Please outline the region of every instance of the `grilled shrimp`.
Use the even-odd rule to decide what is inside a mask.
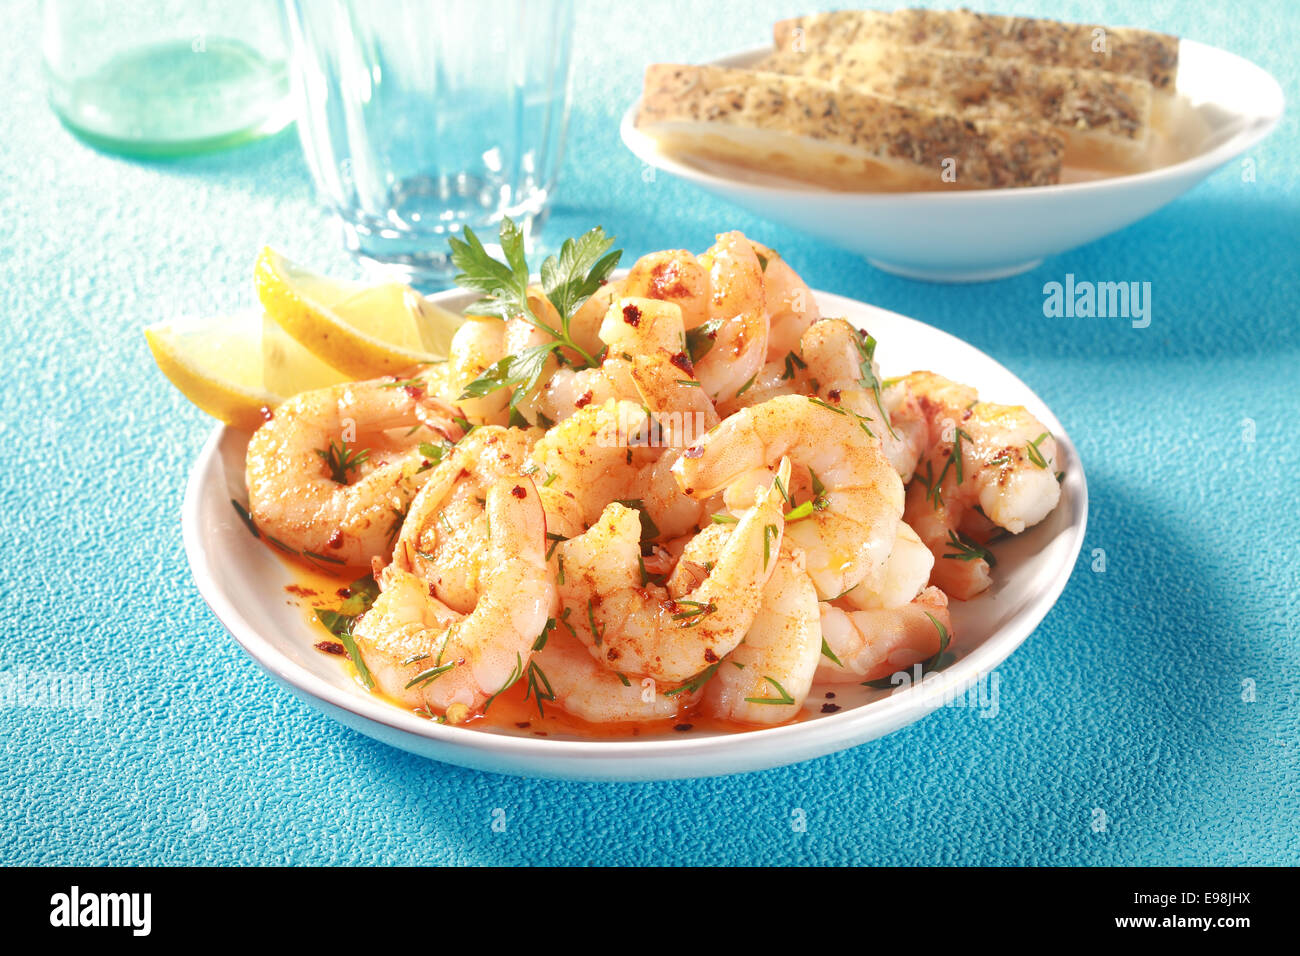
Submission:
[[[816,591],[803,566],[802,551],[783,548],[775,568],[763,590],[761,610],[740,644],[723,660],[705,688],[705,704],[714,715],[750,723],[768,724],[785,722],[798,713],[811,687],[821,652],[821,622]]]
[[[557,369],[534,395],[522,399],[518,406],[525,417],[548,427],[564,421],[582,409],[591,406],[599,406],[610,400],[637,400],[638,393],[630,362],[617,356],[606,358],[599,367],[578,369],[566,368]]]
[[[611,308],[601,329],[601,337],[612,353],[620,354],[631,362],[631,375],[640,398],[656,419],[660,430],[658,437],[666,447],[680,449],[718,422],[717,412],[698,379],[691,359],[684,347],[686,341],[681,309],[672,303],[649,299],[622,298]]]
[[[759,257],[762,270],[765,304],[769,322],[769,335],[767,345],[767,359],[780,364],[788,353],[799,351],[801,338],[807,329],[820,318],[820,311],[808,286],[779,254],[765,246],[751,240],[751,244]]]
[[[542,649],[534,653],[533,660],[544,679],[546,688],[556,704],[567,712],[590,722],[599,723],[669,719],[689,710],[700,699],[700,692],[688,688],[677,693],[668,693],[672,688],[660,688],[654,680],[621,674],[599,663],[565,626],[556,626],[551,631]]]
[[[730,401],[762,368],[766,361],[769,325],[765,305],[762,269],[754,248],[740,232],[730,232],[718,236],[716,244],[698,260],[709,270],[711,289],[709,318],[723,321],[712,335],[713,344],[696,364],[695,371],[708,396],[716,402]]]
[[[381,592],[372,608],[357,623],[353,631],[359,655],[379,690],[411,707],[426,707],[456,721],[481,711],[487,699],[520,678],[529,662],[534,644],[545,628],[555,600],[555,584],[545,560],[545,522],[542,506],[532,480],[516,475],[492,483],[487,492],[486,507],[491,533],[487,541],[487,565],[473,611],[461,615],[429,595],[426,582],[394,563],[382,571]]]
[[[425,425],[449,439],[460,437],[455,408],[417,388],[395,388],[392,379],[343,384],[298,394],[277,407],[272,417],[254,433],[247,450],[246,475],[251,514],[258,527],[291,548],[327,556],[351,566],[368,566],[373,558],[386,552],[408,503],[427,477],[418,438],[403,437],[415,426]]]
[[[886,562],[880,583],[873,588],[867,581],[849,590],[840,600],[847,607],[862,610],[899,607],[911,602],[929,582],[936,558],[912,527],[904,521],[900,522],[893,547]]]
[[[918,460],[925,447],[928,434],[927,424],[913,404],[902,404],[894,415],[890,415],[879,384],[878,371],[874,362],[874,340],[860,332],[844,319],[824,319],[809,326],[801,339],[800,348],[809,376],[818,383],[818,394],[829,403],[846,408],[859,416],[881,441],[883,451],[905,483],[910,480]]]
[[[936,493],[918,477],[907,489],[904,519],[915,531],[932,555],[933,563],[931,582],[953,598],[967,600],[986,590],[991,584],[991,568],[983,556],[960,543],[957,533],[964,523],[968,510],[955,490],[956,478],[951,473],[944,477]],[[934,458],[928,455],[922,461],[922,470],[932,475],[936,470]]]
[[[755,377],[732,398],[717,405],[721,417],[727,417],[743,408],[754,406],[783,395],[816,396],[815,384],[807,373],[805,363],[792,351],[781,360],[767,362]]]
[[[837,603],[824,602],[820,605],[821,635],[839,665],[823,654],[815,671],[818,683],[839,683],[878,679],[907,668],[939,653],[944,633],[951,634],[951,621],[945,593],[937,587],[927,587],[913,602],[898,608],[867,610],[842,609]]]
[[[530,456],[542,479],[580,504],[586,524],[593,524],[611,501],[637,499],[662,535],[674,537],[696,528],[703,516],[703,503],[682,494],[671,468],[672,459],[663,462],[664,455],[675,450],[651,446],[655,431],[652,418],[639,404],[611,401],[599,406],[587,406],[550,430],[534,445]]]
[[[610,399],[637,400],[645,375],[637,376],[635,363],[649,357],[662,355],[673,359],[686,370],[676,373],[679,380],[689,374],[689,360],[682,351],[684,333],[680,308],[671,303],[652,299],[628,297],[613,297],[599,325],[597,353],[604,351],[605,357],[596,368],[560,368],[544,374],[545,386],[520,404],[524,416],[553,423],[563,421],[582,408],[602,404]],[[517,343],[507,340],[513,354],[536,341],[522,339]]]
[[[684,453],[673,469],[679,483],[687,495],[705,499],[726,488],[728,507],[744,506],[747,495],[731,495],[732,483],[752,490],[755,478],[787,456],[804,469],[814,494],[810,513],[786,526],[791,543],[805,552],[808,571],[822,600],[837,596],[865,580],[875,588],[893,547],[903,509],[903,484],[880,449],[879,440],[868,434],[853,415],[800,396],[783,396],[733,414]],[[791,485],[785,484],[786,494],[792,494]]]
[[[474,607],[480,588],[480,577],[489,566],[486,546],[488,523],[485,506],[486,489],[502,477],[521,473],[532,444],[529,435],[522,430],[489,425],[475,429],[447,452],[412,501],[393,552],[393,562],[427,582],[430,594],[457,613],[467,613]]]
[[[908,491],[905,517],[936,558],[932,581],[954,598],[966,600],[985,590],[992,581],[989,566],[977,544],[962,537],[962,531],[986,518],[996,526],[1016,534],[1044,518],[1057,504],[1060,492],[1056,474],[1056,445],[1049,432],[1024,407],[999,405],[979,401],[975,390],[929,372],[911,372],[889,388],[895,399],[912,402],[924,412],[927,425],[927,448]]]
[[[614,671],[653,677],[656,681],[683,682],[709,668],[736,647],[752,625],[760,609],[762,588],[774,570],[779,553],[783,521],[780,495],[771,487],[759,492],[755,505],[740,519],[704,580],[688,593],[674,596],[663,586],[647,583],[641,568],[641,521],[636,511],[613,502],[586,533],[559,545],[564,576],[558,582],[565,615],[593,657]]]
[[[623,281],[622,294],[626,296],[656,299],[675,304],[680,308],[685,329],[692,329],[708,321],[710,317],[711,282],[708,269],[690,252],[683,250],[668,250],[648,254],[637,261]]]
[[[956,494],[967,507],[978,506],[991,521],[1009,532],[1018,533],[1042,520],[1059,503],[1060,489],[1056,476],[1057,448],[1051,434],[1024,406],[1008,406],[978,401],[976,391],[929,372],[912,372],[893,387],[913,397],[926,412],[929,429],[929,446],[937,457],[935,463],[946,465],[959,445],[961,458],[927,478],[932,481],[952,475]]]
[[[655,299],[624,296],[616,299],[612,302],[599,327],[599,337],[602,344],[608,347],[611,353],[647,354],[662,350],[670,354],[679,352],[683,346],[685,328],[681,309],[676,304]]]
[[[460,398],[466,387],[506,354],[504,342],[506,323],[498,318],[469,316],[453,336],[449,349],[445,382],[455,393],[452,399],[459,406],[464,417],[474,424],[506,424],[506,409],[510,394],[504,388],[478,398]]]

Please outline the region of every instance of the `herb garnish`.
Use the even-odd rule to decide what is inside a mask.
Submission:
[[[948,544],[955,549],[957,553],[946,553],[941,556],[947,559],[953,559],[967,562],[979,559],[983,559],[990,567],[996,566],[996,560],[991,552],[966,538],[958,532],[950,529],[948,533]]]
[[[455,447],[451,442],[444,441],[439,443],[421,442],[417,448],[430,467],[441,464],[446,454]]]
[[[417,686],[422,687],[430,683],[438,677],[450,671],[461,662],[457,661],[451,663],[429,668],[417,674],[405,685],[404,689],[410,689]]]
[[[545,717],[543,701],[554,702],[556,698],[548,679],[536,661],[530,660],[527,671],[527,687],[524,699],[525,703],[531,695],[536,703],[540,717]]]
[[[684,607],[688,610],[674,612],[671,616],[672,620],[682,621],[681,627],[686,628],[697,626],[706,616],[717,611],[717,606],[712,600],[706,604],[698,601],[681,599],[670,602],[675,607]]]
[[[373,577],[367,576],[353,582],[348,588],[348,596],[335,610],[315,609],[315,614],[321,622],[342,644],[356,667],[361,680],[368,690],[374,687],[373,677],[358,651],[353,634],[353,628],[358,618],[372,606],[379,593],[378,586]]]
[[[569,540],[567,537],[554,532],[547,531],[545,534],[545,539],[551,542],[545,556],[545,560],[549,561],[553,555],[559,543]]]
[[[521,655],[517,652],[516,659],[516,663],[513,667],[510,675],[504,685],[495,693],[488,698],[484,705],[483,712],[486,713],[488,709],[495,699],[515,684],[523,675],[523,665]]]
[[[692,363],[696,363],[706,355],[713,346],[718,332],[724,323],[724,319],[712,319],[686,332],[686,348]]]
[[[764,569],[765,571],[770,561],[771,551],[771,542],[780,536],[780,529],[774,524],[768,524],[764,526]]]
[[[794,698],[772,677],[764,675],[762,679],[772,685],[782,695],[778,698],[760,697],[747,697],[743,699],[747,702],[758,704],[787,705],[793,705],[795,702]]]
[[[358,470],[369,457],[369,449],[351,450],[347,441],[335,442],[331,440],[326,450],[317,449],[315,453],[325,462],[332,480],[339,484],[347,484],[349,472]]]
[[[821,644],[821,654],[826,657],[839,667],[843,667],[842,663],[834,653],[823,636]]]
[[[952,459],[955,463],[957,484],[960,486],[963,481],[962,440],[964,439],[973,443],[971,436],[958,426],[955,431]]]
[[[496,362],[465,388],[461,398],[477,398],[504,387],[515,387],[509,403],[512,409],[538,385],[551,355],[575,365],[562,349],[578,354],[587,367],[598,367],[600,360],[586,352],[572,337],[569,324],[580,307],[602,286],[621,258],[621,250],[609,251],[614,241],[598,226],[576,239],[566,239],[558,256],[547,257],[540,270],[542,291],[561,319],[559,329],[551,326],[535,315],[528,302],[529,274],[521,229],[507,216],[500,227],[499,240],[506,262],[502,262],[489,255],[472,229],[465,228],[465,240],[450,238],[452,262],[462,271],[453,280],[461,287],[482,293],[484,298],[466,310],[472,314],[522,319],[550,336],[552,341],[523,349]]]
[[[644,499],[616,499],[617,503],[627,508],[638,511],[641,525],[641,543],[647,543],[655,541],[660,536],[660,531],[646,509]]]
[[[713,677],[722,661],[718,661],[678,687],[663,692],[662,696],[671,697],[684,692],[693,693],[698,690]]]
[[[859,366],[860,378],[859,383],[873,392],[878,408],[885,420],[887,428],[895,439],[899,439],[899,435],[895,430],[884,406],[881,385],[875,374],[873,366],[874,352],[877,344],[875,339],[869,333],[863,332],[860,337],[854,336],[861,360]]]
[[[805,370],[807,366],[806,362],[799,357],[794,351],[789,351],[785,357],[784,362],[784,371],[780,378],[783,380],[789,380],[794,378],[796,374],[796,368],[800,370]]]
[[[1047,462],[1038,447],[1039,443],[1048,437],[1049,433],[1045,432],[1026,446],[1027,454],[1033,464],[1040,468],[1047,469]]]
[[[587,605],[587,615],[589,628],[595,645],[599,647],[602,643],[604,635],[604,628],[597,625],[594,616],[594,609],[592,600],[588,598]]]

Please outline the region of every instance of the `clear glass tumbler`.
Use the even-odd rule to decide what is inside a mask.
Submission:
[[[151,157],[176,156],[232,146],[278,131],[290,121],[289,79],[279,5],[272,0],[44,0],[42,51],[51,104],[63,123],[83,139],[100,148],[130,155]]]
[[[351,0],[284,0],[300,135],[306,159],[324,203],[341,219],[346,246],[363,261],[425,289],[448,285],[455,270],[448,257],[447,237],[470,227],[488,241],[505,215],[513,218],[529,236],[544,220],[562,156],[566,125],[573,12],[569,0],[388,0],[382,4]]]

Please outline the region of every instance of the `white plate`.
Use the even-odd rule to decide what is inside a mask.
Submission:
[[[741,172],[725,166],[671,157],[659,151],[654,140],[633,125],[640,103],[634,103],[622,119],[621,132],[625,144],[645,163],[694,183],[764,217],[818,237],[862,255],[879,268],[908,277],[941,282],[982,281],[1014,275],[1037,266],[1045,256],[1058,254],[1116,231],[1160,208],[1269,135],[1282,115],[1284,98],[1278,82],[1262,68],[1234,54],[1190,40],[1181,40],[1174,128],[1183,160],[1151,171],[1091,181],[1029,188],[905,193],[858,193],[832,192]],[[764,46],[717,60],[716,65],[744,67],[772,51]]]
[[[821,715],[822,691],[815,688],[807,703],[808,720],[786,726],[734,734],[678,733],[609,742],[532,736],[528,731],[485,731],[435,724],[370,695],[350,676],[339,658],[321,653],[312,646],[325,637],[289,599],[284,589],[295,580],[286,566],[266,544],[253,538],[231,505],[231,498],[247,501],[243,475],[247,433],[221,427],[209,438],[192,470],[183,505],[183,535],[187,556],[202,596],[235,639],[279,683],[335,719],[378,740],[427,757],[476,769],[530,776],[590,780],[645,780],[706,776],[751,771],[802,761],[860,744],[909,724],[965,691],[1004,660],[1037,626],[1064,589],[1084,540],[1088,497],[1083,470],[1063,425],[1028,387],[990,357],[948,334],[914,320],[843,297],[816,292],[817,303],[825,316],[844,316],[878,338],[877,357],[885,377],[926,368],[975,386],[987,400],[1027,406],[1055,436],[1065,474],[1060,505],[1044,522],[1020,536],[999,543],[993,588],[973,601],[953,604],[955,663],[913,686],[871,691],[853,684],[834,686],[839,713]],[[456,290],[433,297],[449,308],[463,309],[474,296]],[[248,694],[268,694],[265,686],[249,686]]]

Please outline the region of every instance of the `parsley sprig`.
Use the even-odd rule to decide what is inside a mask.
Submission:
[[[461,399],[478,398],[504,387],[515,388],[510,403],[511,410],[538,385],[551,355],[572,364],[566,352],[578,355],[586,368],[599,365],[599,359],[586,352],[573,338],[569,326],[579,308],[599,289],[620,261],[622,250],[610,251],[614,241],[599,226],[577,238],[564,240],[558,256],[550,256],[543,262],[540,273],[542,291],[561,321],[557,328],[536,315],[528,302],[529,275],[522,230],[507,216],[500,227],[499,242],[506,261],[497,260],[489,254],[471,228],[465,228],[465,239],[450,239],[452,262],[462,271],[454,278],[458,286],[481,293],[484,298],[469,308],[470,314],[522,319],[550,336],[551,340],[500,359],[466,387]]]

